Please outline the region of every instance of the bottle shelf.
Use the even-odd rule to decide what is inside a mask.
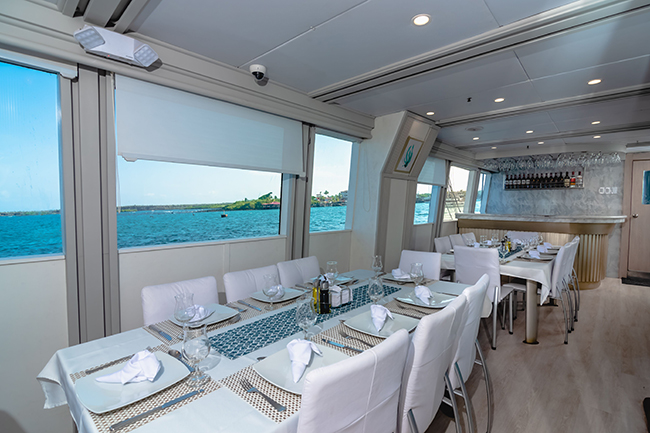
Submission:
[[[546,190],[567,190],[584,189],[584,186],[564,187],[553,187],[537,188],[533,188],[524,186],[522,187],[516,187],[504,188],[505,191],[529,190],[541,191]]]
[[[584,189],[584,179],[582,175],[582,171],[578,171],[577,177],[573,170],[570,176],[568,171],[564,174],[556,172],[550,172],[540,173],[538,172],[530,173],[508,174],[504,176],[503,185],[504,190],[559,190],[580,189]]]

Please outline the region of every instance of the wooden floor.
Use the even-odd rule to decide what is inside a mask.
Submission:
[[[499,328],[497,350],[491,350],[485,326],[481,326],[479,337],[493,383],[495,402],[493,432],[550,433],[562,432],[591,433],[644,433],[648,431],[642,405],[643,399],[650,396],[650,287],[623,285],[619,279],[607,278],[598,289],[581,291],[582,303],[575,329],[569,336],[569,345],[563,344],[562,307],[539,306],[539,345],[523,345],[525,327],[524,312],[520,312],[512,335]],[[477,419],[478,433],[485,433],[487,420],[485,384],[480,367],[475,366],[468,384]],[[455,432],[455,422],[439,411],[426,433]],[[466,431],[466,420],[463,415],[463,425]]]

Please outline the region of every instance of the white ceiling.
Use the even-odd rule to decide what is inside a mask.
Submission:
[[[243,1],[187,0],[47,0],[58,5],[63,13],[72,14],[71,3],[87,21],[123,32],[136,32],[245,70],[253,63],[265,64],[269,79],[304,92],[320,100],[377,116],[407,110],[434,119],[442,128],[438,139],[461,149],[482,152],[493,147],[521,148],[544,141],[538,148],[579,143],[618,144],[650,140],[650,0],[460,0],[436,2],[429,0],[330,0],[322,2],[298,0],[249,0]],[[411,19],[419,13],[429,14],[433,20],[424,27],[413,26]],[[601,84],[590,86],[586,81],[601,78]],[[501,96],[505,102],[493,102]]]

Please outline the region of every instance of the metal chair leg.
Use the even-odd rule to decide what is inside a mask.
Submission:
[[[460,425],[460,421],[459,412],[456,399],[448,373],[446,370],[445,375],[445,382],[447,390],[449,394],[455,420],[456,428],[456,433],[463,433]]]
[[[407,416],[409,423],[410,428],[412,433],[419,433],[412,409],[409,409]]]
[[[493,309],[492,316],[493,314],[492,339],[492,346],[491,346],[493,350],[496,350],[497,336],[496,338],[497,327],[497,323],[498,303],[497,298],[495,298],[493,302]]]
[[[454,367],[456,371],[460,384],[462,394],[465,401],[466,410],[468,418],[469,430],[470,433],[475,433],[475,418],[472,403],[459,367],[457,363],[454,363]]]
[[[513,335],[513,295],[514,291],[509,294],[509,334]]]
[[[561,291],[560,289],[560,299],[563,311],[564,317],[565,333],[565,337],[564,344],[568,344],[568,327],[567,314],[564,302],[562,289]]]
[[[573,321],[574,313],[573,315],[574,308],[569,287],[566,281],[563,281],[563,285],[564,289],[563,289],[566,293],[567,297],[569,313],[569,318],[568,323],[569,333],[573,331],[574,330]]]
[[[476,339],[475,342],[476,349],[479,356],[480,360],[479,362],[483,370],[484,378],[486,383],[486,387],[488,410],[487,433],[491,433],[492,426],[493,420],[493,412],[492,389],[492,385],[486,362],[481,349],[478,339]]]

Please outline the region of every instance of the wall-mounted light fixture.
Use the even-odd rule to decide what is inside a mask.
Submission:
[[[146,44],[124,35],[99,27],[85,25],[83,28],[74,32],[73,36],[87,52],[108,58],[143,67],[148,67],[158,59],[158,55],[151,47]]]

